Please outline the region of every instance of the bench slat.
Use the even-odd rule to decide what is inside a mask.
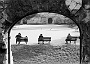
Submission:
[[[38,41],[51,41],[51,37],[44,37],[42,38],[38,38]]]
[[[26,41],[24,42],[28,41],[28,38],[26,37],[22,37],[16,40],[18,41],[22,42],[20,41]]]

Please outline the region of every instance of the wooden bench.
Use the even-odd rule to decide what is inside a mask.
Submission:
[[[78,37],[80,40],[80,37],[75,36],[71,36],[71,39],[67,39],[67,37],[65,40],[67,45],[69,40],[70,42],[71,44],[71,41],[74,41],[75,45]]]
[[[44,41],[48,41],[50,44],[51,38],[52,37],[45,37],[41,38],[38,38],[38,45],[41,40],[44,45]]]
[[[18,41],[20,45],[20,42],[25,42],[27,45],[28,39],[28,37],[22,37],[18,39],[16,37],[16,45]]]

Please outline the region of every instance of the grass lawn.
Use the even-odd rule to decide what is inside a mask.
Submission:
[[[13,45],[11,46],[13,58],[14,64],[79,64],[80,59],[79,61],[80,54],[79,50],[80,51],[79,45],[74,46],[76,45],[69,45],[71,44],[59,46],[54,46],[46,44],[42,45],[25,45],[21,44],[19,45]]]

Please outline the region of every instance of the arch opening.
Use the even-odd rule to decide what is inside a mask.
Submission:
[[[77,25],[73,25],[73,22],[69,23],[66,22],[66,21],[62,21],[59,19],[57,20],[56,22],[55,21],[52,21],[52,19],[50,19],[52,15],[48,17],[49,19],[46,20],[47,22],[43,21],[43,24],[41,20],[41,23],[40,22],[37,22],[38,19],[36,17],[37,17],[37,14],[36,14],[36,17],[34,18],[34,19],[31,18],[29,21],[31,20],[31,21],[35,20],[36,22],[29,22],[28,21],[26,22],[26,18],[28,18],[29,19],[29,16],[26,17],[26,18],[23,19],[24,21],[21,20],[20,22],[17,23],[20,24],[24,26],[28,24],[28,25],[37,25],[38,24],[38,25],[49,25],[50,28],[50,25],[51,25],[51,27],[56,25],[64,25],[66,23],[66,24],[69,24],[69,27],[72,28],[73,26],[77,26],[77,27],[74,28],[77,30],[76,32],[79,30],[79,27]],[[57,21],[59,21],[60,22],[61,21],[61,23],[58,23]],[[50,15],[50,13],[48,13],[48,15]],[[79,45],[80,45],[80,41],[79,41]],[[38,14],[41,14],[41,13],[38,13]],[[27,23],[24,23],[24,21]],[[44,15],[42,14],[42,16]],[[55,17],[55,15],[53,17]],[[35,18],[37,19],[35,20]],[[72,24],[71,26],[70,24]],[[15,29],[15,27],[14,28]],[[79,35],[80,36],[80,34]],[[53,14],[53,13],[52,13]],[[54,14],[55,14],[55,13]],[[47,14],[46,14],[47,15]],[[50,18],[49,17],[50,17]],[[31,19],[32,19],[32,20]],[[43,19],[44,20],[44,19]],[[50,19],[50,20],[49,20]],[[69,21],[69,20],[68,20]],[[50,21],[50,22],[49,22]],[[74,23],[75,24],[75,23]],[[15,24],[14,25],[15,25]],[[24,25],[23,24],[24,24]],[[51,29],[52,30],[52,29]],[[78,29],[78,30],[77,29]],[[23,33],[24,34],[24,33]],[[39,33],[40,34],[40,33]],[[49,33],[50,34],[50,33]],[[14,36],[15,37],[15,36]],[[66,36],[65,36],[66,37]],[[10,41],[11,42],[11,41]]]

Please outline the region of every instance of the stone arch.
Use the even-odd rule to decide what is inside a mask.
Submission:
[[[90,42],[89,38],[90,40],[90,32],[89,27],[90,29],[89,25],[90,27],[90,21],[89,23],[90,19],[87,17],[90,17],[89,14],[90,16],[90,1],[88,0],[81,0],[83,1],[83,5],[75,14],[71,12],[65,4],[65,0],[53,0],[53,2],[51,1],[45,0],[47,1],[41,0],[43,1],[36,1],[32,0],[32,1],[33,2],[29,1],[30,4],[28,4],[28,0],[24,3],[26,4],[22,3],[25,1],[19,0],[18,1],[14,0],[10,1],[8,0],[9,2],[8,7],[7,5],[7,9],[5,13],[8,15],[8,19],[6,20],[9,20],[4,22],[6,22],[3,27],[4,27],[3,31],[4,30],[6,35],[4,36],[8,37],[8,42],[7,40],[8,44],[8,49],[10,49],[9,45],[10,43],[9,44],[10,40],[10,38],[9,34],[10,36],[10,31],[11,29],[15,24],[16,23],[23,18],[29,15],[41,12],[49,12],[61,14],[67,17],[68,17],[74,21],[77,25],[79,27],[81,39],[79,40],[82,42],[80,42],[82,45],[81,44],[80,47],[82,53],[83,52],[82,49],[83,51],[82,46],[83,45],[84,47],[84,45],[88,45],[89,46],[88,48],[90,49],[89,43]],[[90,50],[89,50],[88,49],[88,53],[90,53]],[[79,54],[82,55],[81,53]],[[17,3],[14,3],[15,2]],[[45,5],[46,4],[48,5]],[[81,60],[81,57],[80,58]]]
[[[20,20],[26,17],[27,16],[29,16],[27,15],[25,16],[24,16],[17,21],[15,22],[9,27],[8,32],[8,48],[10,51],[10,32],[13,26]],[[72,22],[76,22],[74,23],[78,26],[80,34],[81,37],[81,29],[79,25],[74,19],[70,18],[72,20],[74,21]],[[80,48],[81,48],[82,48],[82,44],[81,46],[82,42],[82,39],[80,39]],[[81,53],[81,49],[80,49],[80,60],[81,58],[82,58]],[[31,18],[35,16],[36,12],[35,14],[31,14],[34,16],[31,16]],[[10,59],[10,55],[9,56],[8,60],[9,59]],[[10,60],[8,62],[10,63]],[[81,60],[80,61],[81,64]],[[40,12],[39,11],[39,13],[40,13]],[[42,12],[41,11],[41,13],[42,13]],[[51,12],[50,11],[50,13],[51,13]],[[57,12],[56,11],[56,13],[57,13]],[[69,17],[68,16],[68,18],[69,18]]]

